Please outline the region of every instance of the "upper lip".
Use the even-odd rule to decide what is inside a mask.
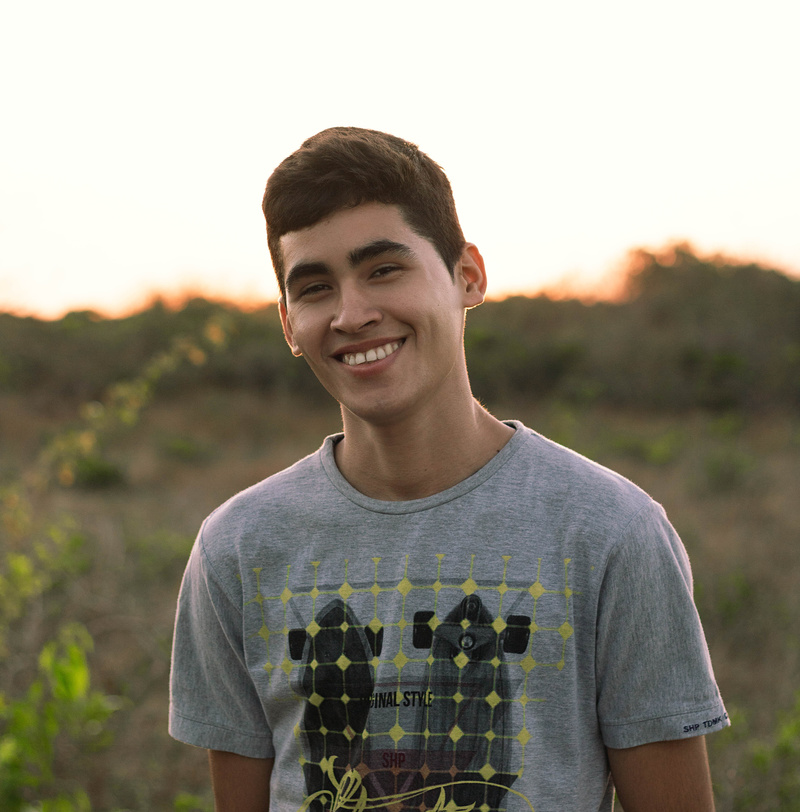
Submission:
[[[352,344],[346,345],[337,349],[330,354],[334,357],[340,358],[344,355],[348,354],[365,353],[369,350],[384,346],[388,344],[397,342],[401,343],[405,341],[404,337],[390,337],[386,338],[378,338]]]

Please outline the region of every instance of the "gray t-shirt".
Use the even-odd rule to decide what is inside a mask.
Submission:
[[[691,570],[684,548],[660,506],[628,480],[544,438],[514,421],[515,435],[487,465],[451,489],[417,501],[387,502],[368,498],[350,486],[337,470],[332,449],[339,436],[329,437],[318,452],[232,498],[205,520],[190,558],[180,593],[173,651],[170,733],[183,742],[253,757],[274,757],[271,812],[323,811],[347,800],[346,808],[416,810],[460,807],[478,810],[610,810],[613,792],[605,750],[708,733],[728,725],[692,596]]]

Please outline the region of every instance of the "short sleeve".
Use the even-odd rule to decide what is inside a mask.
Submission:
[[[231,752],[255,758],[268,758],[274,755],[271,735],[257,691],[248,671],[244,652],[241,602],[226,593],[204,554],[201,532],[190,557],[181,585],[175,624],[170,685],[169,733],[176,739],[195,746]]]
[[[613,748],[626,748],[652,742],[678,739],[716,731],[730,724],[714,678],[702,625],[692,597],[692,578],[688,555],[659,504],[652,503],[633,519],[608,559],[598,605],[596,667],[598,694],[598,712],[604,744]]]

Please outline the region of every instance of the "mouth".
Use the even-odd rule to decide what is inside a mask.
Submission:
[[[346,365],[351,366],[357,366],[382,360],[396,352],[403,344],[404,340],[389,342],[385,344],[365,351],[366,352],[346,353],[339,356],[339,360]]]

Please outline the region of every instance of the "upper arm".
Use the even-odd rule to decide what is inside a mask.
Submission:
[[[619,799],[625,812],[714,812],[714,802],[704,735],[691,738],[658,742],[625,749],[608,749],[609,763]]]
[[[251,758],[224,751],[209,750],[209,761],[216,812],[269,812],[270,780],[274,759]]]

